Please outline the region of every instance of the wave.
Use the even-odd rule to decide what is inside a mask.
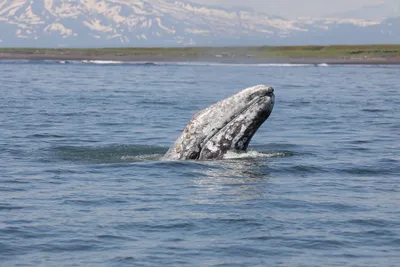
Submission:
[[[266,67],[298,67],[313,66],[313,64],[299,64],[283,63],[270,63],[268,64],[254,64],[255,66]]]
[[[212,66],[231,67],[308,67],[316,65],[314,64],[304,64],[284,63],[231,63],[211,62],[172,62],[168,63],[164,63],[167,64],[175,65],[190,66]]]
[[[124,162],[129,162],[148,161],[153,161],[162,160],[164,154],[146,154],[144,155],[134,155],[136,156],[130,155],[124,155],[120,157],[120,160]]]
[[[302,64],[280,63],[263,63],[251,64],[245,63],[226,63],[204,62],[146,62],[124,61],[90,60],[82,60],[81,63],[88,64],[108,65],[111,64],[135,65],[142,66],[155,66],[159,65],[168,66],[209,66],[232,67],[304,67],[315,66],[315,64]],[[59,63],[63,64],[61,61]]]
[[[242,159],[261,158],[270,158],[289,157],[293,155],[291,153],[283,152],[273,152],[269,153],[263,152],[253,151],[243,152],[229,151],[227,152],[229,153],[225,154],[224,159]]]
[[[52,158],[59,159],[65,161],[85,163],[91,163],[98,164],[111,163],[134,162],[154,160],[160,160],[167,150],[167,148],[155,146],[141,145],[112,145],[110,146],[101,146],[97,147],[83,146],[65,146],[55,147],[50,150]]]
[[[163,64],[161,63],[152,62],[136,61],[121,61],[103,60],[81,60],[80,63],[86,64],[105,65],[125,65],[144,66],[155,66]]]
[[[88,64],[102,64],[100,65],[109,64],[123,64],[126,62],[120,61],[104,60],[83,60],[80,62]]]

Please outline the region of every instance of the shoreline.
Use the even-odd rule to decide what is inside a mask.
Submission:
[[[151,63],[158,62],[180,62],[209,63],[232,64],[318,64],[341,65],[400,65],[400,58],[396,57],[367,57],[369,56],[360,57],[276,57],[267,58],[261,57],[235,56],[232,57],[226,56],[219,57],[204,55],[206,56],[177,55],[120,55],[112,53],[107,53],[100,55],[95,55],[88,53],[71,53],[65,54],[61,52],[51,53],[29,53],[19,52],[15,53],[11,52],[0,52],[0,62],[6,60],[22,60],[43,61],[48,60],[71,61],[107,61],[130,62],[147,62]]]

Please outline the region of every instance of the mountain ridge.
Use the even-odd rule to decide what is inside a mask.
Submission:
[[[226,9],[215,6],[207,6],[183,1],[153,0],[85,0],[3,0],[0,4],[0,47],[104,47],[151,46],[155,47],[170,46],[195,46],[262,45],[347,44],[357,44],[357,38],[364,43],[400,43],[400,33],[397,29],[400,24],[400,17],[386,20],[371,20],[347,18],[300,18],[296,20],[290,20],[246,9]]]

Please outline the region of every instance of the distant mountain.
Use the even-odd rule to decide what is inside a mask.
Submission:
[[[373,5],[366,5],[356,9],[351,10],[344,12],[329,14],[328,17],[345,18],[365,19],[368,20],[379,20],[391,17],[400,17],[400,1],[396,0],[392,1],[385,1],[385,2]]]
[[[122,46],[182,46],[195,45],[202,46],[253,45],[281,45],[381,43],[400,43],[400,25],[399,18],[380,20],[369,20],[354,18],[327,18],[321,19],[305,18],[290,20],[253,11],[249,9],[226,9],[181,1],[163,0],[2,0],[0,4],[0,46],[7,47],[99,47]]]

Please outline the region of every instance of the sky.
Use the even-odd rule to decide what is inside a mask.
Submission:
[[[289,18],[293,18],[303,16],[312,16],[310,17],[322,16],[340,12],[344,12],[350,10],[359,8],[366,5],[374,5],[382,3],[390,5],[398,5],[400,0],[191,0],[189,1],[205,4],[216,5],[224,7],[233,7],[238,6],[247,7],[264,12],[270,15],[275,15]]]

